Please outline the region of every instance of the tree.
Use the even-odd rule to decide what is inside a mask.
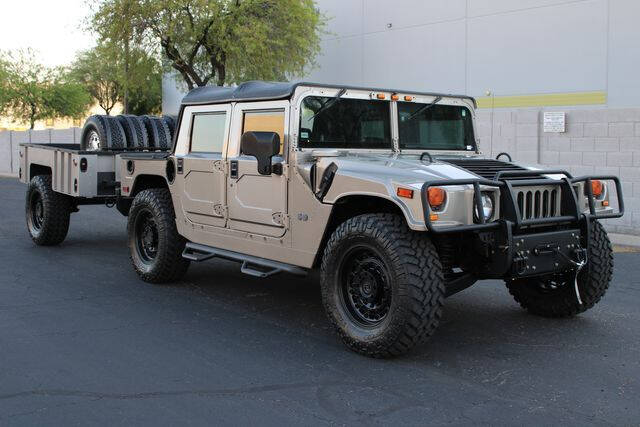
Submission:
[[[8,113],[14,120],[29,124],[32,130],[37,120],[61,117],[71,117],[76,118],[82,115],[90,103],[90,96],[80,85],[66,81],[61,69],[50,69],[37,62],[33,50],[21,50],[16,53],[6,52],[1,52],[2,61],[5,65],[3,84],[3,112]]]
[[[119,72],[118,65],[112,60],[112,56],[107,47],[100,45],[92,49],[84,51],[79,53],[76,58],[70,69],[70,76],[72,80],[83,85],[92,97],[105,112],[108,116],[121,98],[121,86],[118,77]]]
[[[129,70],[129,110],[130,114],[138,115],[153,114],[160,114],[162,110],[162,67],[160,62],[154,57],[141,50],[133,49],[131,53],[131,62]]]
[[[288,77],[304,75],[320,50],[319,44],[325,21],[315,6],[313,0],[100,0],[90,21],[92,28],[96,28],[101,39],[114,41],[119,40],[125,47],[135,42],[149,49],[159,48],[169,62],[169,66],[178,73],[190,89],[212,83],[221,85],[253,79],[283,80]]]
[[[72,65],[69,74],[73,80],[84,85],[101,108],[109,115],[118,102],[124,103],[124,98],[128,99],[127,103],[128,109],[125,113],[130,113],[139,115],[157,113],[161,111],[161,87],[162,71],[160,62],[152,55],[139,48],[130,49],[127,59],[123,51],[108,42],[103,42],[94,48],[80,53]]]

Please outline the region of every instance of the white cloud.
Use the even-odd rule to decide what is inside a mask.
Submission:
[[[93,35],[84,31],[80,27],[89,10],[85,0],[2,0],[0,4],[2,19],[0,27],[0,49],[7,49],[32,48],[37,51],[39,60],[43,63],[50,66],[65,65],[72,61],[77,51],[91,47],[95,39]]]

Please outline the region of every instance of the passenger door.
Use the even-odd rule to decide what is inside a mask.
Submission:
[[[231,112],[231,106],[224,106],[206,107],[206,110],[195,109],[191,115],[188,152],[182,158],[178,157],[177,161],[182,163],[183,174],[178,176],[182,176],[183,183],[182,200],[182,208],[185,216],[189,221],[198,224],[221,227],[226,227],[225,196],[226,185],[223,154],[226,148],[228,137]],[[180,164],[178,164],[178,174],[180,171]]]
[[[229,228],[267,236],[278,237],[283,235],[288,227],[287,204],[286,152],[288,139],[289,105],[287,101],[236,104],[231,139],[228,152],[228,162],[227,197]],[[240,137],[246,131],[269,131],[279,133],[281,144],[280,155],[273,157],[272,164],[279,165],[271,175],[260,175],[257,170],[257,160],[240,152]]]

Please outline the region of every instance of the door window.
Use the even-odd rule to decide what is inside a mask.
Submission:
[[[223,148],[226,126],[226,113],[223,112],[219,113],[214,113],[198,114],[194,115],[193,119],[191,139],[191,152],[216,153],[221,153]]]
[[[284,151],[284,126],[285,118],[284,111],[257,111],[253,112],[244,112],[243,133],[249,131],[268,131],[278,133],[280,140],[280,155],[282,155]]]

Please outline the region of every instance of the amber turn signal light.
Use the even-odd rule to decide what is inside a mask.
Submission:
[[[382,100],[384,100],[386,98],[385,94],[381,93],[379,93],[376,95],[377,99]]]
[[[599,180],[591,180],[591,184],[592,192],[595,197],[599,197],[603,192],[604,187],[603,183]]]
[[[408,198],[410,199],[413,198],[413,194],[414,194],[413,190],[404,188],[398,188],[397,190],[397,194],[399,197]]]
[[[446,198],[446,191],[441,188],[436,187],[432,187],[428,189],[427,195],[428,201],[431,207],[436,208],[441,206],[444,202]]]
[[[404,101],[410,102],[413,101],[413,97],[411,96],[404,96]]]

